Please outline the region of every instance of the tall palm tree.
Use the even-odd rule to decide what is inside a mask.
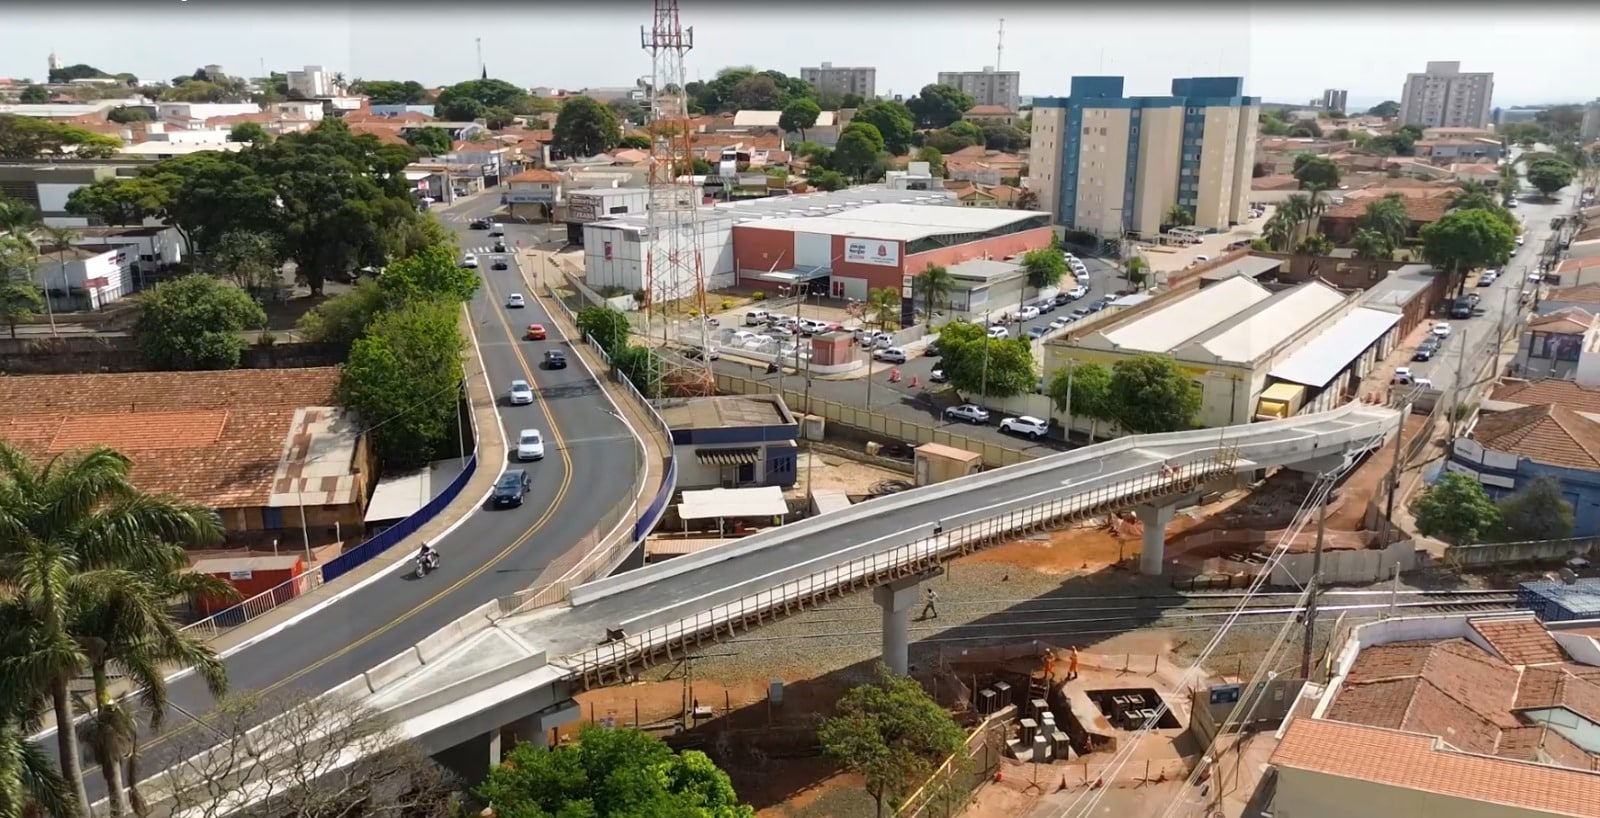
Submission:
[[[1389,194],[1381,199],[1368,203],[1364,213],[1357,220],[1358,231],[1363,230],[1371,231],[1384,238],[1391,248],[1399,246],[1406,238],[1410,231],[1410,220],[1403,200],[1399,194]]]
[[[865,310],[872,315],[875,323],[881,328],[886,329],[892,324],[898,325],[901,306],[901,297],[899,291],[894,288],[877,288],[869,292]]]
[[[31,248],[36,246],[31,234],[39,223],[39,212],[26,204],[0,195],[0,232],[5,234]]]
[[[72,788],[49,758],[28,736],[40,726],[44,698],[34,689],[15,690],[0,689],[0,818],[20,818],[42,814],[51,818],[72,818],[78,814]],[[7,672],[34,659],[40,633],[36,619],[13,598],[0,599],[0,656],[6,657],[2,666]]]
[[[1165,215],[1165,222],[1168,227],[1174,227],[1191,226],[1194,222],[1194,214],[1185,206],[1178,204],[1174,204],[1168,210]]]
[[[1361,228],[1356,231],[1352,239],[1351,245],[1355,252],[1355,258],[1366,260],[1390,260],[1393,255],[1393,246],[1386,235],[1373,229]]]
[[[220,543],[223,531],[215,514],[197,506],[142,493],[129,481],[130,460],[106,447],[96,447],[80,454],[59,455],[40,465],[9,444],[0,443],[0,583],[39,623],[39,638],[27,661],[9,661],[0,667],[0,701],[27,690],[49,696],[54,711],[60,768],[81,806],[87,803],[73,703],[68,684],[92,663],[70,630],[75,615],[96,601],[110,598],[136,574],[164,576],[183,568],[181,548]]]
[[[928,328],[932,329],[934,314],[942,306],[948,306],[949,297],[955,286],[955,281],[948,269],[940,265],[929,264],[927,268],[915,278],[915,291],[922,293]]]

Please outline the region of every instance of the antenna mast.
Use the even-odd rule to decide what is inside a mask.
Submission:
[[[641,45],[652,56],[651,155],[648,166],[649,204],[644,265],[645,333],[659,363],[657,397],[714,395],[702,259],[701,188],[695,184],[686,85],[685,56],[693,47],[693,30],[680,25],[678,0],[654,0],[653,25],[641,30]],[[697,360],[685,356],[682,343],[697,345],[702,352]]]
[[[1000,18],[997,39],[997,50],[995,67],[996,71],[1002,70],[1004,39],[1004,18]]]
[[[482,46],[482,42],[481,38],[475,38],[475,43],[476,47],[478,75],[483,75],[485,71],[485,67],[483,59]]]

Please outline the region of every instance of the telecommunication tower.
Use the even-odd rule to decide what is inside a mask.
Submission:
[[[686,83],[685,56],[693,47],[693,30],[681,26],[677,0],[655,0],[653,26],[641,29],[641,44],[652,56],[651,157],[648,166],[649,205],[647,234],[648,248],[644,261],[646,333],[662,365],[659,394],[664,397],[708,395],[714,393],[702,257],[701,188],[695,184],[688,106],[684,88]],[[694,359],[683,354],[682,343],[697,345],[701,353]]]

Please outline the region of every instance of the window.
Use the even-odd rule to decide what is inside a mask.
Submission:
[[[614,206],[608,209],[609,214],[622,214],[628,212],[628,208],[625,204],[621,206]]]
[[[267,530],[280,529],[284,527],[283,520],[283,509],[276,507],[262,507],[262,527]]]

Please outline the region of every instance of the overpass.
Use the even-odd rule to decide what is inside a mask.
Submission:
[[[1178,505],[1195,499],[1211,482],[1279,465],[1320,473],[1379,445],[1398,428],[1401,414],[1395,409],[1352,402],[1332,411],[1278,421],[1209,430],[1129,437],[941,484],[926,486],[751,536],[734,543],[576,587],[562,604],[535,608],[525,595],[495,600],[329,692],[388,714],[402,735],[417,740],[442,762],[472,779],[499,761],[502,734],[544,745],[552,728],[577,720],[578,710],[571,697],[584,689],[626,679],[636,669],[850,592],[870,588],[883,611],[885,663],[904,672],[909,618],[919,581],[937,572],[944,562],[1023,535],[1113,511],[1135,509],[1146,522],[1140,570],[1159,574],[1163,557],[1164,526]],[[159,797],[182,784],[186,764],[145,785],[146,795]],[[239,792],[239,808],[251,801],[248,786]],[[262,760],[274,751],[257,747]]]

